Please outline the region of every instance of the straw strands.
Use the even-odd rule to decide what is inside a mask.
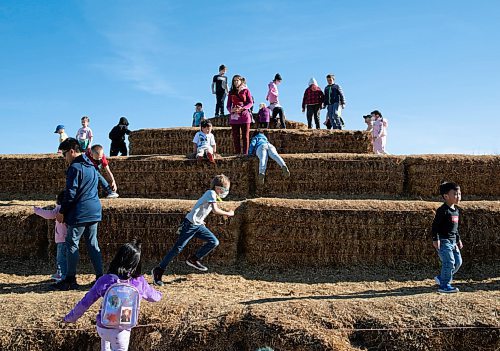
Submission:
[[[279,153],[293,154],[298,153],[314,153],[325,152],[366,154],[371,152],[372,148],[369,133],[362,131],[336,130],[323,130],[271,129],[264,131],[269,140],[277,149]],[[183,155],[194,152],[192,140],[199,128],[167,128],[165,129],[143,129],[132,132],[129,137],[131,155],[143,155],[160,154]],[[224,155],[234,155],[231,128],[214,128],[213,132],[217,145],[217,152]]]
[[[215,117],[209,118],[209,120],[213,125],[215,127],[229,127],[229,116],[225,115],[227,116],[221,117]],[[307,129],[307,125],[301,122],[294,121],[290,120],[286,120],[285,122],[287,130],[288,129]],[[275,123],[273,123],[271,118],[270,127],[271,128],[278,128]],[[253,114],[254,120],[258,121],[258,114]],[[252,127],[254,127],[257,125],[254,123],[252,123]]]
[[[426,264],[433,260],[437,262],[430,240],[430,228],[435,210],[440,204],[418,201],[344,200],[305,200],[258,199],[242,202],[223,202],[220,206],[227,210],[234,209],[237,215],[229,220],[211,214],[207,219],[207,225],[219,238],[220,246],[207,258],[207,262],[228,266],[240,263],[268,267],[278,267],[286,262],[287,267],[326,267],[332,265],[340,266],[361,263],[395,266],[403,262]],[[166,200],[116,199],[103,201],[103,219],[99,228],[99,240],[104,257],[111,258],[118,246],[136,236],[142,238],[145,255],[151,260],[159,261],[177,239],[177,227],[195,201]],[[500,238],[496,230],[500,225],[500,203],[491,201],[477,202],[463,202],[461,234],[465,247],[463,254],[465,261],[496,262],[500,256]],[[1,216],[2,220],[8,225],[18,218],[18,227],[25,228],[12,239],[12,230],[5,229],[0,233],[5,257],[26,256],[35,252],[43,252],[48,245],[54,253],[53,221],[48,221],[48,226],[39,221],[32,222],[27,216],[24,202],[18,202],[2,207],[4,213],[9,213],[9,217]],[[199,246],[200,242],[195,241],[184,254],[189,255]],[[19,246],[18,242],[28,242],[34,237],[39,239],[26,246]],[[79,245],[84,253],[85,245]]]

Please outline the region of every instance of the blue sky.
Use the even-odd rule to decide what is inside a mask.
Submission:
[[[202,101],[207,115],[213,115],[215,99],[210,90],[211,80],[221,62],[228,66],[228,76],[239,74],[245,76],[257,103],[264,101],[268,83],[278,71],[284,79],[280,87],[281,102],[289,119],[306,121],[300,109],[302,94],[311,75],[324,87],[326,73],[334,73],[346,96],[347,105],[343,115],[348,129],[365,129],[362,115],[378,108],[389,120],[388,152],[396,154],[451,153],[500,154],[498,109],[500,100],[500,2],[492,1],[336,1],[135,1],[32,1],[1,0],[0,5],[0,122],[0,153],[37,153],[54,152],[57,147],[57,135],[53,133],[56,124],[64,124],[69,135],[74,135],[79,127],[81,115],[88,115],[98,143],[109,146],[108,133],[122,115],[129,119],[131,129],[189,126],[196,101]]]

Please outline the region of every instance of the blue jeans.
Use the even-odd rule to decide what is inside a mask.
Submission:
[[[68,230],[66,238],[67,252],[67,277],[76,277],[76,269],[79,258],[79,243],[82,236],[84,236],[91,261],[93,265],[96,275],[103,275],[102,259],[101,252],[98,244],[97,235],[98,222],[79,224],[72,226],[68,226]]]
[[[439,276],[440,284],[440,288],[444,288],[451,283],[453,276],[458,270],[462,264],[462,260],[460,252],[458,246],[454,240],[444,239],[440,239],[440,250],[438,251],[439,257],[442,263],[441,272]]]
[[[179,227],[179,236],[176,242],[170,251],[168,252],[159,265],[161,268],[165,269],[172,259],[180,253],[191,239],[194,237],[206,242],[197,252],[195,255],[199,261],[219,245],[219,241],[211,231],[204,225],[195,225],[185,218]]]
[[[334,129],[342,129],[342,125],[339,114],[339,102],[330,105],[327,105],[327,119],[330,120],[331,128]]]
[[[61,242],[63,243],[57,243],[56,246],[57,252],[56,250],[56,255],[57,269],[60,274],[62,279],[66,278],[67,272],[67,258],[66,251],[67,251],[65,242]]]
[[[99,177],[99,181],[103,187],[106,191],[108,195],[113,192],[109,184],[105,178],[98,169],[97,171],[98,177]]]

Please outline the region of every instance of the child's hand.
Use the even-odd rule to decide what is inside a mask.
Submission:
[[[235,211],[232,210],[228,211],[228,212],[227,216],[230,217],[234,216],[234,212]]]
[[[461,240],[459,240],[457,244],[458,248],[461,249],[463,248],[463,244]]]
[[[437,241],[433,241],[433,245],[436,250],[440,250],[440,242],[439,240]]]

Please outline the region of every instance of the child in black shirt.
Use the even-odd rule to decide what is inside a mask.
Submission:
[[[432,226],[432,234],[433,246],[437,251],[442,264],[440,275],[436,276],[435,279],[439,286],[438,292],[445,293],[457,293],[459,289],[451,285],[452,278],[461,266],[462,262],[460,251],[463,245],[460,239],[458,228],[459,224],[459,210],[456,206],[460,202],[461,198],[460,187],[455,183],[449,182],[445,182],[440,185],[439,191],[445,202],[443,205],[437,209]]]
[[[220,65],[219,70],[219,74],[213,77],[212,88],[212,93],[216,95],[216,100],[215,117],[222,116],[224,115],[224,103],[226,96],[228,93],[227,78],[225,75],[227,69],[224,65]]]

